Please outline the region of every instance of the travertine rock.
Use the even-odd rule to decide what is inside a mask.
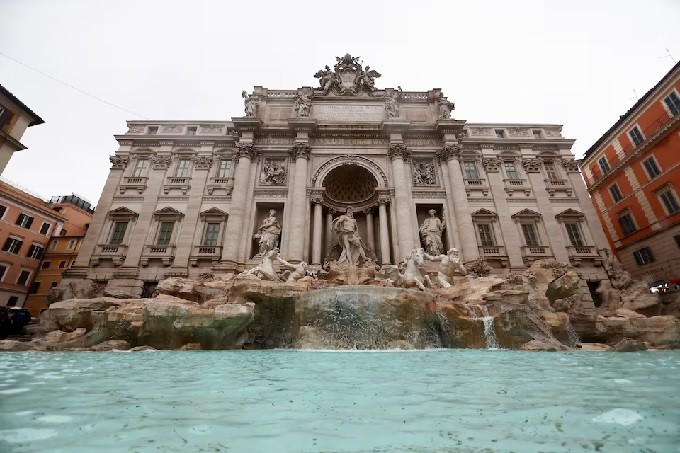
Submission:
[[[596,328],[601,338],[609,343],[615,343],[626,338],[647,342],[654,347],[680,347],[680,320],[672,316],[661,316],[645,317],[637,313],[633,315],[618,309],[617,315],[608,317],[602,316],[598,316],[596,320]]]
[[[625,338],[615,344],[611,349],[612,351],[619,352],[629,352],[642,351],[647,350],[647,345],[643,342],[627,338]]]

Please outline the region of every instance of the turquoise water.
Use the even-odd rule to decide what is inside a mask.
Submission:
[[[595,352],[529,353],[516,351],[458,350],[374,352],[316,352],[285,350],[261,351],[213,351],[114,353],[4,353],[0,355],[0,452],[14,452],[320,452],[565,451],[626,451],[645,452],[680,451],[680,352],[599,353]]]

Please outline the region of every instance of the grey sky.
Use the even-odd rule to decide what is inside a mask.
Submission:
[[[523,122],[564,124],[564,136],[577,140],[574,150],[578,157],[637,100],[675,64],[666,56],[666,47],[677,61],[680,57],[680,2],[675,0],[645,1],[448,1],[347,1],[327,2],[259,1],[255,2],[181,1],[1,0],[0,51],[50,75],[150,119],[223,120],[244,114],[240,90],[250,91],[254,85],[283,89],[315,84],[314,73],[348,51],[384,75],[377,82],[378,88],[402,86],[406,90],[425,90],[439,86],[456,105],[454,117],[474,122]],[[0,82],[42,117],[46,124],[29,128],[22,141],[30,149],[15,154],[2,175],[44,196],[76,192],[97,203],[109,169],[108,157],[118,148],[112,134],[125,133],[125,119],[142,119],[92,99],[0,56]]]

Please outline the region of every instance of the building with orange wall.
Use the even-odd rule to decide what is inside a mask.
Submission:
[[[635,277],[650,281],[680,277],[680,64],[678,63],[601,137],[586,153],[582,165],[582,173],[609,242],[625,268]]]
[[[28,127],[36,125],[42,124],[44,121],[10,92],[0,84],[0,174],[2,173],[14,152],[27,148],[19,141]]]
[[[62,278],[63,273],[73,265],[79,251],[81,242],[90,224],[94,210],[89,202],[76,195],[71,195],[53,197],[49,204],[52,209],[65,218],[60,234],[52,237],[46,249],[32,286],[33,291],[28,297],[24,306],[30,310],[32,316],[38,316],[42,310],[49,306],[49,296],[50,290],[58,285]]]
[[[36,290],[33,283],[46,247],[52,235],[59,235],[66,218],[54,210],[42,199],[5,181],[0,181],[0,305],[17,306],[23,306],[28,293]]]

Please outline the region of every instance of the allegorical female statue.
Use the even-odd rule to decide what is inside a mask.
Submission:
[[[259,255],[262,256],[266,255],[270,251],[276,249],[278,246],[279,239],[282,229],[280,224],[276,218],[276,210],[273,209],[269,211],[269,216],[263,220],[254,238],[259,240]]]
[[[430,255],[441,255],[444,249],[442,239],[442,232],[444,229],[444,225],[441,219],[437,218],[435,209],[428,210],[430,217],[426,218],[420,227],[420,234],[423,241],[425,251]]]

